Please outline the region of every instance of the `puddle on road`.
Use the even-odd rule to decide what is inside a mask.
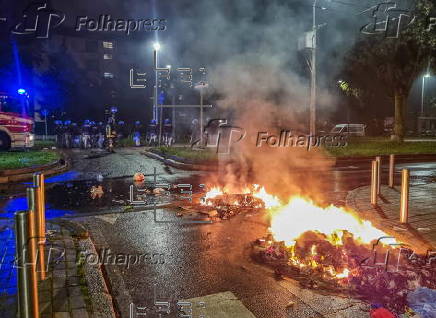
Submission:
[[[171,188],[169,193],[155,195],[152,193],[154,186],[153,179],[146,175],[147,182],[135,185],[131,177],[125,178],[112,178],[112,179],[77,181],[69,180],[75,173],[70,173],[66,176],[62,177],[62,175],[47,180],[46,191],[46,218],[49,219],[66,216],[71,216],[83,213],[102,213],[111,210],[120,211],[129,206],[130,194],[130,187],[133,186],[133,192],[134,200],[143,200],[150,207],[155,201],[157,205],[169,203],[173,199],[178,190]],[[0,198],[0,218],[13,218],[15,212],[27,209],[27,201],[25,195],[25,187],[30,185],[31,183],[20,184],[20,194]],[[188,183],[193,182],[194,178],[183,178],[172,184]]]

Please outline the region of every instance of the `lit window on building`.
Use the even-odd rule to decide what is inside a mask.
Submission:
[[[103,41],[103,47],[107,49],[113,49],[113,42],[111,42]]]
[[[114,78],[114,74],[109,72],[104,72],[104,78]]]
[[[105,60],[109,60],[112,59],[112,54],[104,54],[103,57]]]

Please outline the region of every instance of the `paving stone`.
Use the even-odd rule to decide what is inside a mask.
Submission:
[[[51,315],[52,311],[52,305],[50,299],[49,300],[48,298],[49,302],[46,302],[40,303],[40,312],[43,314],[47,314]]]
[[[77,274],[77,267],[75,268],[68,268],[66,272],[67,274],[67,276],[76,276]]]
[[[69,298],[70,304],[70,308],[73,309],[81,309],[86,307],[86,305],[83,296],[73,296]]]
[[[64,288],[60,288],[62,289],[58,289],[54,290],[53,295],[53,310],[54,312],[58,311],[60,312],[67,311],[68,309],[68,303],[67,290]]]
[[[53,277],[53,288],[58,288],[67,286],[66,285],[66,277]]]
[[[70,276],[69,278],[68,276],[66,283],[68,287],[76,286],[80,286],[81,285],[80,278],[79,276]]]
[[[89,318],[90,316],[86,310],[84,309],[75,309],[73,310],[72,311],[72,318]]]
[[[40,302],[44,303],[45,302],[49,301],[50,300],[51,292],[48,290],[41,290],[40,288],[39,293],[39,298]]]
[[[76,286],[72,287],[68,287],[68,294],[70,297],[75,296],[81,296],[83,294],[80,286]]]
[[[56,270],[62,270],[66,268],[66,264],[65,261],[61,260],[63,261],[61,261],[57,263],[53,264],[53,269]]]
[[[68,253],[69,254],[65,254],[65,258],[67,262],[71,262],[76,263],[77,258],[75,252],[74,254]]]
[[[73,239],[65,239],[64,242],[64,244],[67,249],[70,248],[74,248],[75,246]]]
[[[54,318],[71,318],[71,316],[69,312],[55,312],[54,314]]]
[[[74,261],[67,261],[66,264],[66,268],[69,269],[73,268],[77,268],[77,264],[76,260],[72,260]]]
[[[53,277],[56,278],[62,278],[67,276],[67,274],[65,270],[54,270],[53,273]]]

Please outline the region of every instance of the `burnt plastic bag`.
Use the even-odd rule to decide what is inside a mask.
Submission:
[[[407,299],[410,308],[411,308],[423,318],[436,318],[436,290],[430,289],[425,287],[421,288],[421,287],[408,294]]]

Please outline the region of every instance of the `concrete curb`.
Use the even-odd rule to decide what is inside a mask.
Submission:
[[[133,301],[127,288],[124,283],[120,269],[115,266],[108,266],[104,265],[101,266],[108,290],[112,296],[113,306],[119,317],[130,317],[129,309],[130,305]],[[101,252],[106,249],[111,249],[107,242],[106,238],[98,225],[101,222],[106,222],[99,216],[95,216],[91,218],[85,218],[84,224],[92,231],[92,241],[97,251]],[[117,214],[116,212],[111,214]]]
[[[432,161],[436,161],[436,154],[418,154],[414,155],[410,154],[408,155],[395,155],[395,159],[396,163],[408,163],[419,162]],[[335,161],[335,166],[358,165],[364,163],[370,165],[371,160],[374,160],[375,156],[368,156],[366,157],[351,157],[333,158]],[[382,162],[389,162],[389,155],[381,155]]]
[[[0,172],[0,184],[9,183],[19,182],[28,180],[32,179],[35,172],[41,172],[46,176],[50,176],[56,174],[61,173],[69,169],[71,165],[70,161],[68,157],[65,153],[61,151],[61,159],[53,163],[45,165],[35,167],[16,169],[8,170],[4,170]]]
[[[429,242],[421,236],[414,233],[409,229],[402,231],[395,230],[403,225],[399,221],[387,218],[382,218],[378,210],[369,204],[370,199],[368,194],[368,203],[362,208],[357,202],[357,197],[359,192],[366,191],[370,186],[363,186],[348,192],[346,199],[346,206],[356,213],[362,218],[371,221],[374,226],[387,233],[387,234],[396,238],[404,243],[411,245],[416,252],[421,253],[425,253],[429,250],[434,250],[430,242]],[[383,186],[382,187],[382,194],[383,192]]]
[[[90,298],[94,315],[94,317],[116,318],[115,312],[113,308],[113,299],[109,292],[102,272],[99,264],[91,264],[85,261],[84,266],[85,275],[89,291]],[[87,255],[91,254],[94,255],[98,255],[95,247],[90,238],[79,241],[79,247],[81,251]]]
[[[167,165],[180,169],[185,170],[196,171],[200,170],[201,171],[217,171],[218,169],[218,165],[209,165],[191,164],[185,163],[172,159],[166,158],[162,156],[150,151],[147,151],[142,153],[146,156],[163,162]]]

